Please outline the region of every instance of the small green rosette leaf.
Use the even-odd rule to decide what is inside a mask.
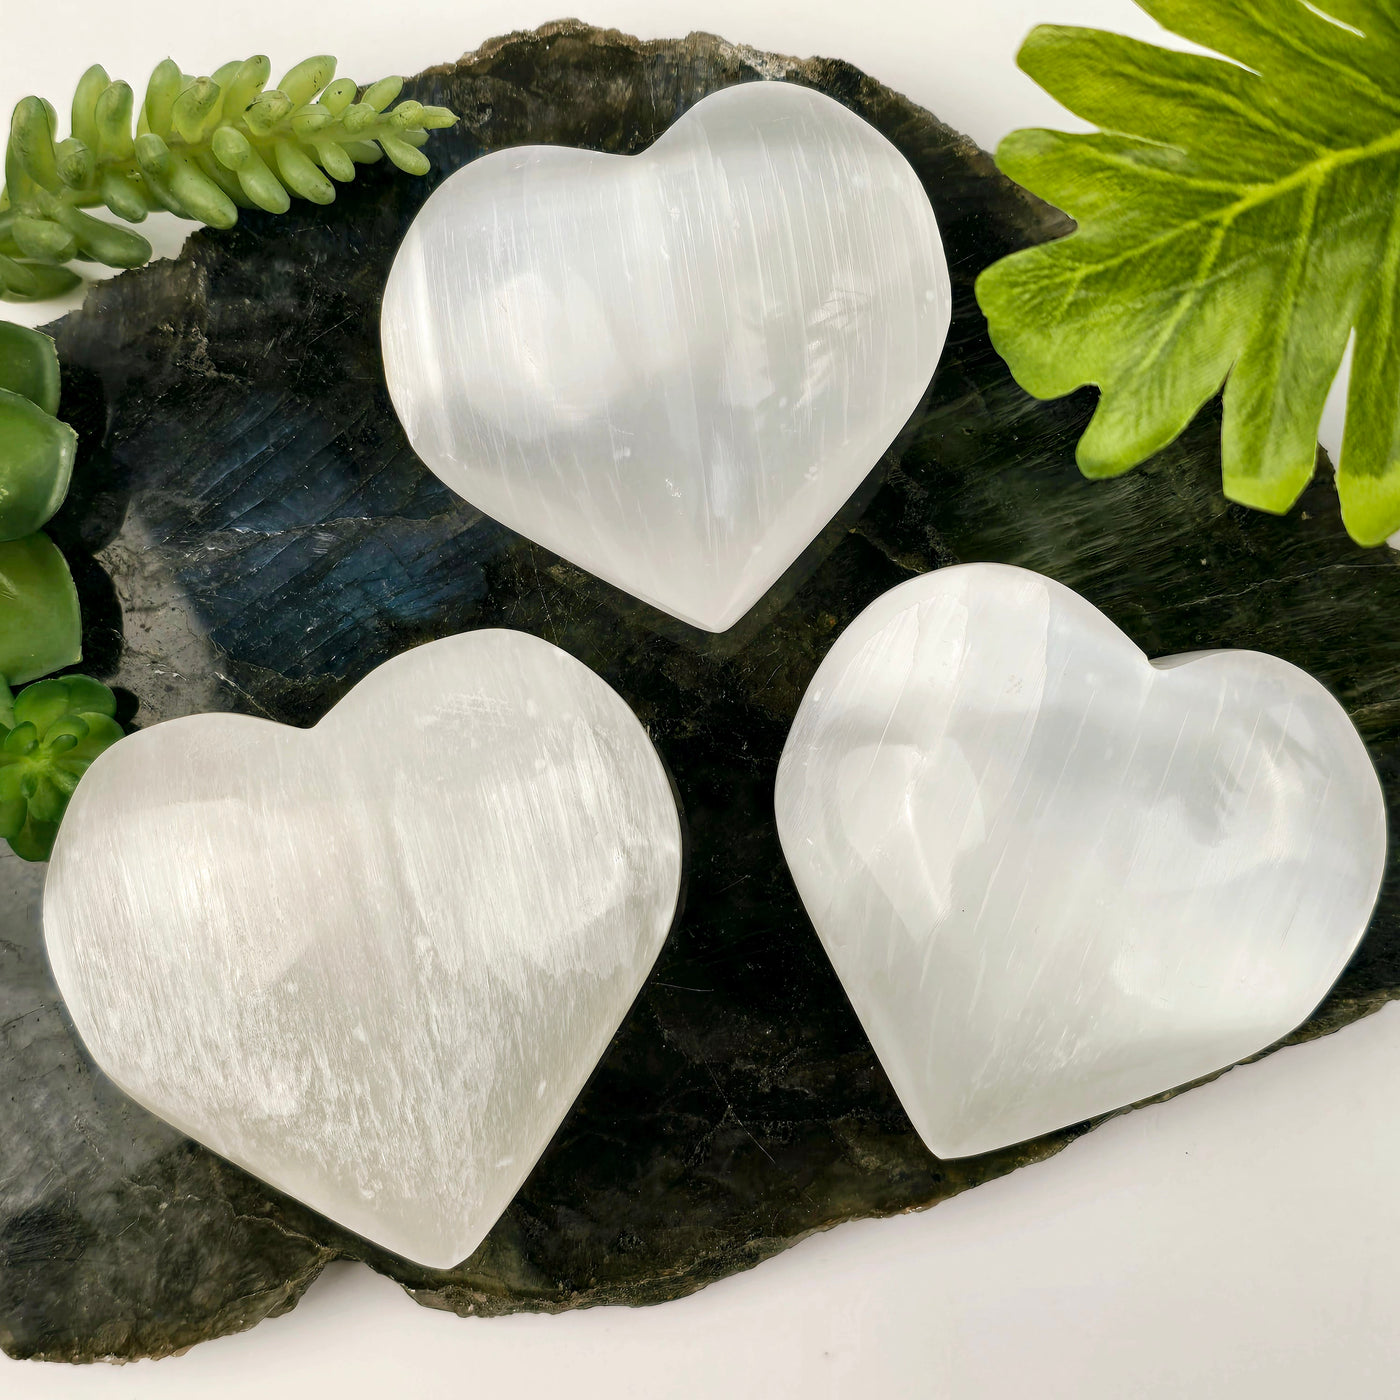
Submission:
[[[74,664],[81,660],[81,626],[77,593],[65,559],[44,533],[35,533],[17,540],[0,542],[0,674],[12,685],[21,684]]]
[[[23,860],[47,860],[68,802],[87,768],[103,751],[124,736],[114,718],[115,698],[107,687],[87,676],[63,676],[31,684],[0,711],[0,835]]]

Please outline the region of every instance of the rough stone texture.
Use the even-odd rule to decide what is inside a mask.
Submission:
[[[443,1273],[409,1267],[334,1228],[138,1111],[94,1071],[74,1042],[44,966],[36,915],[39,872],[0,864],[0,1342],[11,1355],[73,1360],[166,1354],[288,1308],[329,1258],[352,1256],[401,1281],[420,1302],[469,1314],[657,1301],[687,1293],[843,1219],[921,1208],[1059,1149],[1090,1124],[979,1158],[939,1163],[920,1144],[870,1050],[795,896],[772,825],[772,786],[781,744],[806,684],[834,637],[873,597],[913,574],[954,561],[998,560],[1042,571],[1084,593],[1152,656],[1220,645],[1273,651],[1323,679],[1355,718],[1400,816],[1400,560],[1349,544],[1325,479],[1284,520],[1246,512],[1220,496],[1216,407],[1152,463],[1112,483],[1083,481],[1072,461],[1093,393],[1042,405],[1025,397],[991,349],[971,291],[976,272],[1009,249],[1064,231],[1064,221],[1008,184],[968,141],[844,63],[760,55],[705,36],[652,44],[568,24],[501,41],[409,85],[414,97],[451,104],[466,120],[428,145],[437,167],[425,181],[370,169],[334,203],[196,236],[181,257],[106,283],[56,329],[66,369],[65,410],[83,436],[73,495],[54,526],[83,592],[88,668],[118,685],[136,722],[219,708],[310,724],[375,664],[413,643],[467,628],[506,625],[543,635],[598,670],[638,711],[674,775],[689,831],[687,908],[615,1043],[512,1207],[466,1266]],[[442,176],[488,148],[542,141],[635,152],[715,87],[763,76],[806,82],[844,101],[901,147],[927,185],[947,247],[955,303],[949,345],[928,402],[849,509],[735,631],[715,638],[683,628],[484,519],[425,472],[409,450],[388,405],[378,356],[377,305],[391,256],[416,208]],[[1400,989],[1400,861],[1392,858],[1378,913],[1357,957],[1301,1036],[1321,1034],[1374,1009]]]

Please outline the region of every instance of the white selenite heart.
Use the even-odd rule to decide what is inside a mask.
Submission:
[[[350,1229],[419,1264],[445,1268],[467,1258],[511,1200],[609,1043],[665,940],[677,900],[682,855],[678,816],[664,767],[625,701],[588,668],[548,643],[522,633],[488,629],[431,642],[379,666],[308,732],[230,713],[180,718],[134,734],[102,755],[78,786],[57,841],[44,895],[44,929],[55,976],[73,1021],[97,1064],[130,1096],[192,1137]]]
[[[828,97],[794,84],[754,81],[699,101],[645,152],[630,158],[554,146],[495,151],[454,174],[425,202],[396,257],[384,294],[381,328],[386,377],[396,411],[416,452],[445,483],[494,518],[600,577],[695,626],[720,632],[737,621],[812,541],[893,441],[929,386],[950,322],[950,283],[937,225],[924,188],[905,158],[874,128]]]
[[[1343,969],[1365,929],[1380,886],[1386,846],[1383,794],[1362,742],[1339,703],[1309,675],[1269,654],[1222,650],[1150,660],[1105,617],[1072,590],[1024,569],[975,563],[925,574],[883,595],[850,625],[822,663],[801,705],[779,765],[775,806],[781,842],[806,908],[907,1113],[933,1153],[953,1158],[1005,1146],[1176,1087],[1256,1052],[1305,1020]]]

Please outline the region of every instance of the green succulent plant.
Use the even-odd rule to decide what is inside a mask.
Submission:
[[[81,660],[81,623],[77,591],[63,555],[37,526],[44,523],[65,499],[77,435],[52,415],[58,404],[59,376],[55,346],[46,335],[0,322],[0,453],[0,835],[22,859],[46,860],[70,795],[91,761],[122,734],[113,717],[115,700],[106,685],[77,674],[35,682],[15,697],[10,688]]]
[[[57,115],[50,103],[33,95],[16,104],[5,159],[5,191],[0,197],[0,294],[22,300],[57,295],[80,280],[65,264],[76,257],[126,269],[148,261],[152,247],[139,233],[83,212],[101,204],[129,224],[161,209],[223,229],[235,225],[241,207],[285,213],[293,195],[324,205],[335,200],[334,182],[354,179],[356,165],[388,158],[406,173],[425,174],[430,164],[420,149],[430,130],[455,124],[451,111],[410,100],[397,103],[403,79],[387,77],[360,91],[350,79],[335,79],[335,58],[320,55],[299,63],[269,90],[270,60],[260,55],[226,64],[209,77],[190,77],[169,58],[156,66],[138,112],[131,87],[95,64],[81,77],[72,102],[71,136],[59,141]]]
[[[70,675],[37,682],[13,698],[6,684],[0,679],[0,834],[21,858],[37,862],[49,858],[62,815],[80,778],[100,753],[124,736],[114,717],[115,699],[109,688],[86,676]]]
[[[69,486],[77,435],[55,417],[59,399],[59,365],[54,341],[42,333],[0,321],[0,680],[21,684],[80,660],[80,618],[76,590],[64,557],[40,529],[62,504]]]
[[[20,539],[40,529],[62,504],[68,489],[77,441],[74,431],[55,417],[59,395],[59,365],[54,341],[43,333],[0,321],[0,543]]]
[[[0,543],[0,677],[15,686],[77,663],[81,658],[81,623],[77,592],[65,559],[45,533],[37,532],[22,539]]]
[[[55,343],[50,337],[40,332],[8,322],[0,322],[0,387],[23,396],[51,416],[57,413],[60,391],[60,367]]]

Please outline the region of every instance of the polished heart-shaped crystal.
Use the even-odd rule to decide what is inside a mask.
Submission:
[[[512,1198],[601,1056],[660,950],[674,914],[682,863],[679,821],[667,774],[640,724],[622,699],[581,662],[525,633],[486,630],[434,641],[380,665],[308,732],[241,715],[207,714],[162,723],[117,743],[82,778],[60,831],[44,894],[44,927],[53,970],[74,1023],[97,1064],[134,1099],[215,1151],[372,1241],[421,1264],[444,1268],[467,1258]]]
[[[780,763],[775,803],[782,846],[808,912],[907,1113],[933,1153],[952,1158],[1005,1146],[1171,1089],[1255,1053],[1305,1020],[1353,954],[1376,899],[1387,850],[1382,792],[1362,741],[1338,702],[1312,677],[1272,655],[1224,649],[1151,661],[1099,611],[1066,587],[1019,568],[977,563],[924,574],[880,597],[837,639],[804,697]]]
[[[395,408],[416,452],[445,483],[491,516],[620,588],[698,627],[720,632],[735,623],[813,540],[894,440],[928,388],[950,324],[950,285],[938,229],[925,189],[904,157],[874,128],[825,95],[780,82],[755,82],[723,90],[697,103],[645,152],[628,157],[555,147],[508,148],[478,159],[442,183],[415,218],[388,277],[381,324],[385,372]]]

